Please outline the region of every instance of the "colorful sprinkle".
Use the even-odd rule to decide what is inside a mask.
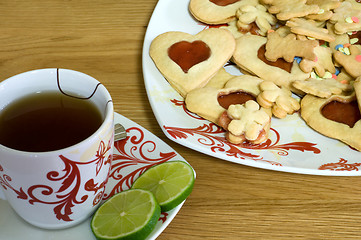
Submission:
[[[355,58],[356,61],[361,62],[361,55],[356,55]]]
[[[343,47],[343,45],[341,44],[339,44],[335,46],[335,49],[338,50],[340,50],[338,49]]]
[[[356,17],[351,17],[351,19],[354,23],[358,23],[359,21],[360,20]]]
[[[332,74],[332,78],[337,79],[337,75],[336,74]]]
[[[318,80],[323,80],[323,78],[319,77],[315,72],[311,72],[310,77],[315,79]]]
[[[315,60],[312,61],[316,62],[318,61],[318,57],[316,55]]]
[[[326,11],[324,9],[320,9],[318,13],[318,14],[322,14]]]
[[[347,48],[351,46],[351,44],[350,43],[346,43],[342,46],[345,48]]]
[[[312,71],[310,77],[316,79],[317,77],[317,75],[313,72]]]
[[[297,56],[293,59],[296,60],[296,61],[299,65],[302,60],[302,58],[301,57],[297,57]]]
[[[350,44],[354,44],[358,42],[358,38],[354,38],[350,39]]]
[[[336,76],[340,74],[340,70],[337,66],[335,69],[336,69],[335,76],[336,74]]]
[[[348,84],[348,80],[341,80],[340,83],[344,84]]]
[[[347,17],[345,20],[345,22],[349,23],[353,23],[353,21],[351,17]]]
[[[325,78],[332,78],[332,74],[329,72],[325,72],[324,76],[322,77]]]
[[[344,54],[349,55],[351,54],[349,48],[344,48]]]

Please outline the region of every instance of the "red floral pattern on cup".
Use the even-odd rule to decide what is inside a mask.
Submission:
[[[95,159],[88,162],[80,162],[74,161],[62,155],[58,156],[64,164],[64,168],[62,172],[55,171],[51,171],[46,174],[46,178],[50,181],[55,182],[61,182],[61,186],[58,190],[44,184],[32,185],[25,192],[21,186],[18,191],[9,183],[12,181],[11,177],[3,173],[0,177],[0,182],[5,190],[12,189],[21,199],[28,200],[28,204],[41,204],[54,205],[53,211],[58,220],[67,221],[74,221],[71,219],[72,209],[75,205],[84,203],[89,198],[93,196],[87,195],[79,196],[78,191],[83,187],[90,192],[94,192],[93,201],[93,205],[97,204],[103,197],[106,181],[101,183],[94,183],[94,179],[89,179],[84,186],[80,185],[82,181],[79,168],[82,165],[96,165],[97,175],[102,167],[108,167],[108,172],[110,169],[112,156],[108,153],[114,141],[110,141],[106,147],[102,140],[95,155]],[[46,200],[46,196],[56,196],[56,201],[50,201]],[[0,165],[0,171],[3,172],[4,170]],[[98,191],[100,191],[98,195],[96,195]],[[104,159],[108,159],[105,162]]]

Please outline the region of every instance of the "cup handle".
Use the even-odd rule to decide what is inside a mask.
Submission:
[[[6,200],[5,195],[4,195],[2,187],[0,185],[0,199]]]

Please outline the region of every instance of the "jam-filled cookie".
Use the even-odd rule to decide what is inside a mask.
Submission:
[[[188,93],[185,99],[186,106],[188,110],[214,123],[218,124],[219,119],[223,112],[228,109],[229,106],[233,104],[243,104],[249,100],[256,100],[257,96],[260,92],[259,85],[262,81],[262,80],[256,77],[247,75],[243,75],[232,78],[228,81],[223,88],[206,87],[194,90]]]
[[[149,53],[154,62],[159,70],[172,86],[176,90],[184,97],[190,91],[197,88],[203,87],[231,57],[235,48],[235,40],[232,34],[228,30],[211,28],[202,31],[195,35],[182,32],[166,32],[156,37],[151,43]]]
[[[263,142],[268,139],[268,136],[271,122],[271,118],[265,109],[260,107],[258,103],[253,100],[249,100],[243,104],[238,104],[230,105],[228,109],[221,116],[219,121],[219,125],[223,127],[226,131],[226,139],[230,142],[234,144],[239,144],[244,142],[248,142],[254,144],[258,144]]]
[[[246,75],[242,75],[233,78],[228,81],[222,89],[218,89],[213,87],[206,87],[194,90],[188,93],[185,100],[186,106],[188,110],[224,128],[227,132],[226,137],[231,143],[238,144],[245,141],[255,144],[262,142],[268,138],[268,136],[272,114],[270,109],[261,108],[256,102],[256,98],[260,92],[259,84],[263,81],[257,77]],[[242,106],[250,101],[251,101],[255,103],[248,106],[250,107]],[[242,116],[242,114],[249,114],[252,113],[252,119],[246,116]],[[243,128],[248,124],[255,128]],[[255,104],[259,107],[253,107]]]
[[[357,100],[355,94],[353,94],[348,96],[334,95],[329,98],[321,98],[310,95],[306,95],[301,102],[301,116],[311,128],[326,136],[339,140],[360,151],[361,151],[361,116]]]

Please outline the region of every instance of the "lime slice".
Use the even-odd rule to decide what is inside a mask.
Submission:
[[[131,189],[119,193],[113,196],[97,209],[91,221],[91,228],[97,239],[109,240],[110,239],[144,239],[149,235],[156,225],[161,213],[160,208],[153,194],[148,191],[140,189]]]
[[[169,161],[152,167],[143,173],[132,185],[132,189],[142,189],[151,191],[154,195],[158,202],[161,208],[162,212],[168,211],[174,208],[185,200],[190,194],[193,188],[195,179],[193,170],[191,166],[185,162],[181,161]]]

